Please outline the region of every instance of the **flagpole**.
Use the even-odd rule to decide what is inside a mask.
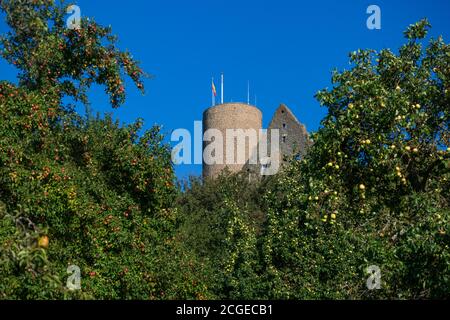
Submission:
[[[221,104],[225,103],[224,102],[224,75],[222,72],[221,77]]]
[[[248,84],[247,97],[247,104],[250,105],[250,85],[248,80]]]

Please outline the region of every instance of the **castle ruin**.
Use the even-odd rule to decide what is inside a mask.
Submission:
[[[240,157],[244,157],[245,161],[240,161],[232,164],[218,163],[208,164],[203,160],[203,178],[215,178],[227,167],[229,171],[233,173],[242,172],[248,173],[250,177],[259,178],[268,164],[258,159],[256,163],[250,161],[257,151],[259,141],[251,138],[246,134],[247,130],[251,129],[258,133],[262,127],[262,112],[255,106],[243,103],[224,103],[208,108],[203,114],[203,130],[205,134],[208,131],[215,130],[219,132],[225,141],[228,139],[245,139],[245,154],[241,152],[235,147],[228,149],[228,153],[232,152],[234,154],[227,154],[227,148],[223,145],[222,153],[225,158],[229,157],[236,159]],[[300,157],[304,156],[310,141],[308,133],[304,125],[300,123],[291,110],[286,105],[281,104],[275,112],[267,130],[268,150],[270,150],[271,133],[271,129],[278,129],[279,135],[279,153],[277,156],[280,164],[283,165],[293,156]],[[205,140],[203,145],[204,151],[212,141]],[[234,135],[229,137],[231,131]]]

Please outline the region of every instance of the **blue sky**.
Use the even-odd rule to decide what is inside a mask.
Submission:
[[[422,1],[414,0],[384,1],[334,0],[312,1],[286,0],[142,0],[115,1],[97,0],[73,0],[80,7],[83,16],[93,17],[98,22],[104,25],[112,25],[114,33],[119,36],[119,47],[130,50],[136,59],[141,60],[143,69],[155,77],[146,82],[147,93],[143,97],[135,88],[128,87],[128,101],[121,109],[113,110],[109,107],[107,98],[99,87],[91,92],[92,109],[96,111],[111,112],[124,123],[129,123],[140,117],[144,119],[147,127],[156,123],[163,125],[163,131],[168,134],[177,127],[193,130],[193,121],[202,119],[202,112],[212,104],[210,84],[212,75],[218,80],[221,72],[225,72],[225,101],[247,101],[247,81],[251,82],[251,103],[257,95],[257,105],[264,114],[263,122],[266,127],[273,113],[280,103],[286,103],[311,132],[317,129],[327,110],[320,107],[313,96],[317,91],[330,85],[331,71],[336,68],[340,70],[348,67],[348,53],[359,48],[379,49],[388,47],[396,50],[403,41],[402,33],[408,25],[427,16],[433,26],[431,36],[443,35],[448,43],[450,36],[450,0],[434,0]],[[382,30],[370,30],[366,28],[367,6],[377,4],[381,8]],[[201,165],[183,165],[175,167],[179,178],[201,174]],[[15,81],[15,72],[12,68],[0,60],[0,79]],[[7,31],[2,14],[0,24],[0,33]]]

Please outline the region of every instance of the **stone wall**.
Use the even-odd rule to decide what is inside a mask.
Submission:
[[[309,136],[304,125],[300,123],[290,109],[285,104],[281,104],[274,114],[268,129],[279,129],[280,137],[280,152],[283,157],[286,158],[292,155],[296,155],[305,156],[309,143]]]

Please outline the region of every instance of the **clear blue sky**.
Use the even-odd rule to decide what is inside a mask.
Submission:
[[[222,70],[226,76],[225,101],[246,101],[247,79],[251,82],[252,104],[256,94],[259,108],[263,111],[265,127],[279,103],[286,103],[311,132],[317,129],[326,111],[322,109],[313,97],[318,90],[330,85],[330,76],[333,68],[341,69],[348,68],[348,53],[359,48],[379,49],[388,47],[396,50],[403,41],[402,33],[408,25],[427,16],[433,26],[432,37],[441,34],[448,43],[450,38],[450,0],[417,0],[385,1],[333,0],[311,1],[287,0],[143,0],[114,1],[98,0],[79,0],[73,2],[79,5],[83,16],[94,17],[98,23],[113,26],[113,32],[120,37],[119,47],[132,51],[135,58],[141,61],[145,71],[156,77],[146,83],[147,91],[145,96],[140,95],[136,89],[128,88],[129,97],[126,104],[118,110],[111,109],[101,89],[96,89],[91,93],[92,107],[96,111],[111,112],[123,122],[128,123],[139,117],[144,118],[147,127],[155,123],[163,125],[163,131],[168,134],[175,128],[193,129],[193,120],[201,120],[203,110],[211,105],[210,81],[212,76],[218,79]],[[372,4],[378,5],[382,12],[382,29],[370,31],[366,27],[366,8]],[[184,177],[190,174],[200,175],[201,166],[177,166],[178,177]],[[0,61],[0,79],[15,80],[14,69]],[[0,34],[6,30],[3,16],[1,16]]]

